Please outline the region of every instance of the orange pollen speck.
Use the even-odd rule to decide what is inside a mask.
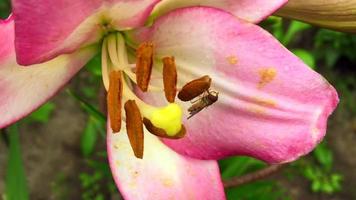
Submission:
[[[260,79],[258,83],[258,88],[260,89],[267,85],[269,83],[274,80],[277,74],[277,72],[275,68],[266,68],[264,69],[260,69],[259,72]]]
[[[236,56],[231,55],[231,56],[226,57],[227,60],[229,64],[234,65],[236,65],[238,62],[238,60]]]

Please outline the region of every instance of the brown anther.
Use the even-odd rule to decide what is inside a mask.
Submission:
[[[136,78],[137,84],[140,89],[145,92],[148,90],[148,87],[151,75],[152,68],[153,62],[153,44],[149,42],[143,42],[138,48],[136,52],[137,61],[136,62]]]
[[[184,125],[181,126],[181,130],[177,134],[173,136],[169,136],[163,129],[155,127],[149,119],[145,118],[143,118],[143,122],[147,130],[154,135],[158,136],[159,137],[167,138],[172,139],[179,139],[185,136],[186,132]]]
[[[177,74],[175,61],[174,57],[165,57],[162,59],[163,63],[163,79],[165,96],[168,102],[173,103],[174,103],[177,90],[176,88],[177,82]]]
[[[116,133],[120,131],[121,127],[121,113],[122,97],[123,85],[122,80],[121,71],[111,71],[109,77],[109,87],[107,95],[107,108],[108,110],[111,127],[111,128],[115,134]]]
[[[209,89],[211,85],[211,78],[207,75],[206,75],[202,77],[191,81],[184,85],[181,90],[178,94],[178,98],[183,101],[189,101],[200,95]]]
[[[134,100],[128,100],[125,104],[124,106],[126,115],[126,127],[129,140],[135,156],[138,158],[142,159],[143,157],[144,145],[144,139],[143,124],[141,114],[138,107],[135,102]]]

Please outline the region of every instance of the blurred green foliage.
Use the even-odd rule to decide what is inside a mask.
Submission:
[[[85,163],[91,170],[91,172],[81,172],[79,177],[83,191],[81,196],[83,200],[101,200],[108,199],[106,193],[111,194],[117,192],[116,186],[112,179],[111,171],[107,162],[107,158],[106,151],[101,152],[97,152],[93,157],[87,159]]]
[[[345,57],[356,64],[356,56],[355,52],[356,46],[356,35],[354,35],[333,31],[324,29],[320,29],[317,33],[315,37],[315,46],[316,50],[315,55],[317,59],[321,59],[325,61],[326,66],[330,68],[335,66],[336,63],[340,57]]]
[[[10,13],[11,9],[11,5],[10,0],[0,0],[0,18],[2,18],[3,19],[8,17]]]
[[[51,114],[54,110],[55,108],[55,104],[51,102],[47,102],[35,111],[29,115],[29,116],[24,119],[24,121],[29,123],[33,122],[44,123],[48,122],[49,118],[50,118]]]
[[[9,157],[7,165],[6,178],[6,183],[5,181],[6,186],[5,193],[5,200],[29,200],[29,194],[23,162],[21,156],[20,142],[19,137],[19,133],[17,123],[8,128],[9,142]]]
[[[341,185],[343,178],[341,174],[333,172],[333,154],[330,148],[326,144],[326,142],[322,142],[313,152],[313,158],[316,163],[308,162],[299,162],[301,166],[299,166],[301,172],[307,179],[311,181],[311,188],[313,192],[319,192],[323,193],[330,194],[340,191],[342,189]]]
[[[229,199],[236,200],[240,199],[245,200],[245,199],[258,200],[266,200],[281,199],[282,197],[287,200],[285,189],[278,184],[274,181],[266,180],[262,180],[252,183],[243,185],[238,187],[226,189],[226,194]],[[219,161],[222,179],[226,180],[232,177],[239,176],[264,168],[267,165],[261,161],[252,158],[239,156],[241,157],[233,157]]]

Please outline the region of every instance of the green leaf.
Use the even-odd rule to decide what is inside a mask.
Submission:
[[[322,187],[322,183],[318,180],[314,181],[313,180],[311,188],[313,192],[319,192],[320,191]]]
[[[78,95],[71,91],[72,90],[66,89],[67,93],[79,102],[82,108],[91,115],[97,120],[104,124],[106,124],[106,118],[100,111],[90,104],[83,99]]]
[[[81,137],[81,143],[80,141],[81,147],[81,151],[84,156],[90,156],[93,151],[95,147],[95,145],[97,141],[97,137],[98,129],[102,128],[100,126],[100,125],[97,120],[90,116],[87,123],[86,127]]]
[[[28,116],[27,120],[30,122],[37,122],[44,123],[48,122],[49,119],[51,114],[54,110],[55,108],[55,104],[51,102],[47,102],[47,103],[43,105],[38,109],[30,115]]]
[[[221,174],[223,179],[225,179],[234,176],[239,176],[244,174],[248,172],[254,171],[258,169],[262,168],[266,165],[264,163],[255,159],[248,157],[230,157],[232,158],[225,159],[221,161],[220,160],[221,169],[222,173]]]
[[[312,53],[307,51],[303,49],[292,49],[291,51],[297,56],[306,64],[313,69],[317,68],[316,67],[316,63],[315,65],[316,62],[314,57]]]
[[[295,35],[300,32],[305,30],[311,27],[311,25],[302,22],[296,21],[291,21],[291,22],[286,33],[285,34],[282,40],[282,44],[286,46],[291,42],[294,37],[295,39]]]
[[[317,146],[317,147],[313,152],[313,154],[318,161],[323,167],[325,170],[330,171],[332,167],[333,161],[333,156],[331,151],[326,145],[326,143],[322,143]]]
[[[11,11],[11,5],[10,0],[0,0],[0,18],[3,19],[8,17]]]
[[[18,128],[16,124],[8,127],[9,133],[9,139],[10,143],[9,148],[9,157],[6,175],[6,187],[5,191],[7,200],[29,200],[29,194],[23,164],[21,156]]]
[[[238,187],[230,188],[226,190],[227,199],[232,200],[266,200],[281,199],[282,197],[287,198],[285,193],[282,188],[278,187],[277,186],[273,181],[259,181],[248,184],[242,185]]]
[[[97,55],[90,60],[86,65],[87,70],[93,74],[93,75],[101,77],[102,72],[101,71],[101,55],[99,54]]]

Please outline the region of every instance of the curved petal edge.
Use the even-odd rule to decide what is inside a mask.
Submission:
[[[83,0],[53,0],[49,1],[45,0],[29,0],[25,1],[19,0],[13,0],[13,10],[15,18],[15,25],[16,29],[15,33],[16,37],[15,43],[16,47],[17,61],[22,65],[30,65],[44,62],[52,59],[59,55],[73,52],[81,48],[100,42],[101,38],[109,31],[127,29],[142,26],[151,12],[154,6],[159,0]]]
[[[220,177],[217,161],[198,160],[182,156],[163,144],[157,137],[150,134],[145,129],[144,142],[144,152],[143,159],[137,159],[132,150],[124,127],[120,133],[113,133],[110,129],[107,134],[107,149],[110,166],[115,181],[121,193],[126,200],[137,200],[135,199],[148,200],[152,199],[159,200],[175,199],[180,200],[199,199],[216,200],[221,200],[225,199],[224,191]]]
[[[63,55],[55,59],[42,64],[31,66],[30,68],[21,66],[16,63],[14,44],[14,24],[12,19],[0,22],[0,110],[1,114],[0,123],[0,128],[4,127],[22,118],[39,107],[42,104],[55,94],[60,88],[70,80],[72,76],[78,72],[84,65],[96,52],[96,48],[92,47],[89,47],[69,55]]]
[[[231,13],[240,18],[248,21],[252,23],[257,23],[261,21],[270,15],[275,11],[286,3],[287,3],[287,0],[271,0],[267,1],[263,0],[211,0],[164,0],[159,3],[156,7],[153,13],[157,17],[165,14],[175,9],[180,8],[196,6],[206,6],[210,7],[219,8],[226,11]]]

